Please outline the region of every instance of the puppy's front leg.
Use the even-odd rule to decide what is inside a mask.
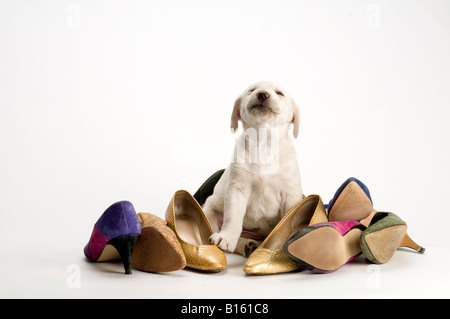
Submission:
[[[235,185],[229,186],[225,194],[224,203],[224,209],[223,224],[219,233],[215,233],[210,237],[210,241],[214,244],[219,246],[223,251],[233,252],[236,248],[243,226],[243,221],[246,211],[247,205],[251,190],[250,185],[244,184]]]

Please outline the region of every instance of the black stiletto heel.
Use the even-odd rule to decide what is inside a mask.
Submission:
[[[122,260],[125,270],[125,274],[132,274],[131,259],[133,250],[136,242],[140,234],[129,234],[131,235],[126,235],[114,238],[108,242],[108,245],[112,245],[116,249],[120,256]]]

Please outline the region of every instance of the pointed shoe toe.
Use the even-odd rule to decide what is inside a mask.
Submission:
[[[258,248],[252,253],[251,258],[248,258],[243,267],[244,272],[248,275],[260,275],[275,274],[295,271],[301,268],[280,249],[274,249],[276,250],[262,248]]]

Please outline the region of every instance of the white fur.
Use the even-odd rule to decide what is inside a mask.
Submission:
[[[281,89],[277,84],[270,82],[259,82],[252,85],[236,100],[231,119],[231,127],[233,131],[237,131],[239,119],[243,124],[244,132],[238,139],[232,163],[227,168],[215,187],[214,192],[205,202],[203,209],[211,224],[215,233],[210,237],[210,241],[226,251],[238,253],[247,256],[251,250],[261,242],[240,237],[242,230],[248,230],[262,237],[266,237],[283,216],[302,198],[300,177],[295,150],[288,135],[290,123],[294,123],[294,137],[298,136],[299,116],[298,107],[285,90]],[[260,156],[267,153],[269,160]]]

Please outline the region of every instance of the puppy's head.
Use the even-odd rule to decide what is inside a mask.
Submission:
[[[234,133],[238,128],[238,121],[240,120],[248,127],[275,127],[292,122],[294,126],[293,136],[297,139],[299,128],[299,111],[298,107],[287,92],[277,84],[265,81],[261,81],[254,84],[247,88],[235,102],[234,108],[232,113],[231,122],[231,128]]]

